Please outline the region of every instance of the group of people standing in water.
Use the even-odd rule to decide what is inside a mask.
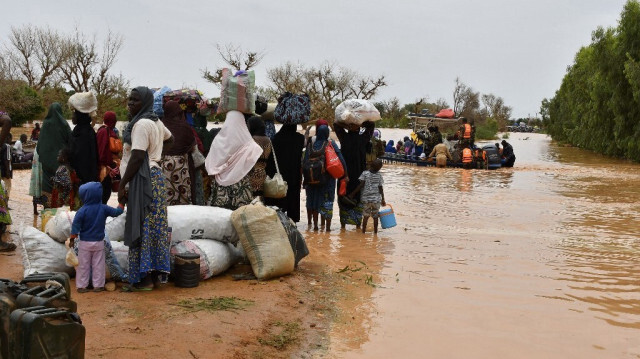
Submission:
[[[300,221],[300,195],[302,187],[302,163],[310,151],[330,141],[345,168],[345,176],[339,180],[347,187],[338,195],[337,180],[331,179],[321,186],[305,186],[307,214],[318,231],[317,215],[321,215],[322,229],[330,231],[334,204],[337,193],[341,228],[351,225],[361,228],[364,209],[359,197],[359,178],[367,168],[367,155],[374,159],[385,152],[372,156],[374,128],[373,122],[365,122],[362,126],[334,124],[340,146],[330,139],[330,124],[323,120],[315,121],[315,135],[298,133],[298,125],[284,124],[275,134],[267,135],[266,122],[258,115],[229,110],[221,129],[206,130],[206,117],[195,114],[193,126],[188,123],[184,112],[178,101],[169,101],[163,104],[161,116],[154,112],[154,91],[144,86],[132,89],[128,98],[128,121],[121,135],[116,127],[117,120],[115,112],[104,112],[101,124],[95,126],[98,105],[95,95],[89,92],[74,94],[67,100],[74,129],[66,122],[61,103],[52,103],[37,135],[38,141],[34,154],[29,194],[33,197],[34,213],[39,205],[49,208],[67,206],[74,211],[83,206],[78,190],[82,184],[98,181],[102,186],[102,202],[107,203],[113,190],[118,192],[118,202],[127,205],[125,242],[129,247],[129,290],[147,290],[166,278],[170,264],[166,206],[183,204],[210,205],[235,210],[261,196],[266,205],[278,206],[295,222]],[[271,177],[277,172],[274,158],[277,158],[279,172],[288,184],[287,196],[280,199],[264,197],[263,186],[267,176]],[[3,208],[8,216],[8,207],[0,202],[0,222]],[[8,115],[1,117],[11,123]]]

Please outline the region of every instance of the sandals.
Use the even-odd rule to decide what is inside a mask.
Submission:
[[[101,292],[105,291],[105,287],[96,287],[98,288],[94,288],[93,291],[94,292]]]
[[[86,293],[90,291],[90,289],[86,288],[77,288],[77,292],[80,293]]]

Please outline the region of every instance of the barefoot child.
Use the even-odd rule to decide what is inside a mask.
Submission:
[[[73,221],[70,239],[70,246],[73,246],[74,239],[79,236],[78,251],[78,266],[76,270],[76,286],[79,293],[83,293],[88,291],[90,272],[95,293],[104,291],[105,279],[105,270],[104,239],[106,216],[116,217],[123,213],[124,205],[120,204],[117,209],[102,204],[102,185],[98,182],[89,182],[79,187],[79,194],[84,204],[76,214]]]
[[[383,186],[384,182],[382,176],[379,172],[382,166],[382,160],[378,159],[372,161],[369,170],[364,171],[359,178],[360,184],[348,195],[351,198],[360,191],[361,193],[361,201],[363,205],[363,218],[362,231],[364,234],[369,217],[373,217],[374,227],[374,233],[378,233],[378,213],[381,205],[385,206],[386,204],[384,197]]]

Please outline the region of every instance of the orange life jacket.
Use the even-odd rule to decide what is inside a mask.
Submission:
[[[470,148],[464,148],[463,151],[462,162],[465,163],[471,163],[473,160],[472,152]]]
[[[471,125],[469,124],[464,124],[465,129],[464,131],[463,138],[467,139],[471,138]]]

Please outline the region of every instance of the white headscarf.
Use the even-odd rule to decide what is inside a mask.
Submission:
[[[206,158],[205,165],[208,175],[214,175],[217,183],[222,186],[228,186],[238,182],[249,173],[263,152],[262,148],[254,141],[248,130],[243,114],[238,111],[229,111],[226,115],[225,121],[220,131],[214,139],[209,152]]]

